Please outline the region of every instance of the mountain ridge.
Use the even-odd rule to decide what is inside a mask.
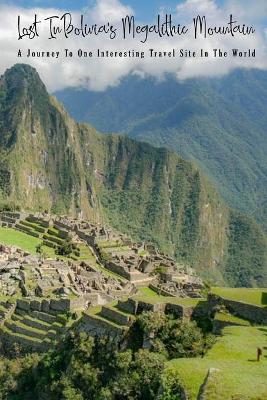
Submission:
[[[55,94],[76,119],[92,123],[98,129],[103,132],[114,131],[124,133],[135,139],[145,141],[153,145],[166,147],[177,152],[184,158],[195,162],[213,181],[217,189],[229,205],[249,214],[258,209],[267,198],[267,164],[265,155],[267,151],[266,127],[267,123],[266,107],[267,99],[267,72],[258,70],[237,70],[221,78],[200,78],[180,82],[170,76],[159,83],[151,78],[127,77],[117,86],[102,92],[93,92],[83,89],[67,89]],[[254,216],[267,228],[267,220],[263,221],[260,212]]]

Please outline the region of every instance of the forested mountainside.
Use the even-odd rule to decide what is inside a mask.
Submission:
[[[195,161],[202,170],[212,179],[220,193],[231,206],[254,216],[267,230],[267,219],[262,217],[262,208],[267,199],[267,115],[266,111],[267,97],[267,72],[258,70],[237,70],[221,78],[188,80],[181,82],[169,75],[164,81],[157,82],[151,78],[142,79],[134,76],[125,78],[120,85],[108,89],[103,92],[94,92],[83,89],[66,89],[55,94],[73,116],[80,121],[90,122],[102,132],[121,132],[139,140],[143,140],[153,145],[166,147],[175,151],[186,159]]]
[[[56,100],[50,96],[35,70],[27,65],[17,65],[5,72],[0,81],[0,191],[1,207],[16,207],[27,210],[48,210],[53,213],[80,215],[96,220],[105,220],[115,227],[137,239],[149,240],[157,244],[161,249],[174,255],[180,261],[193,266],[203,275],[214,281],[239,286],[267,285],[267,270],[266,237],[259,226],[251,219],[233,210],[229,209],[206,178],[194,164],[181,158],[173,152],[117,135],[102,135],[89,125],[76,123]]]

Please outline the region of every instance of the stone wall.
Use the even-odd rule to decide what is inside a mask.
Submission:
[[[111,320],[120,325],[128,325],[131,319],[129,315],[123,314],[112,309],[104,306],[102,309],[100,314],[104,317]]]
[[[40,352],[44,352],[48,350],[51,345],[44,341],[40,342],[34,341],[25,337],[13,335],[7,333],[2,331],[0,331],[0,338],[2,343],[3,343],[6,354],[10,351],[14,352],[14,344],[16,344],[20,346],[22,350],[22,353],[27,354],[27,353],[35,351]]]
[[[109,336],[115,338],[120,338],[124,332],[125,331],[121,328],[114,326],[116,325],[109,324],[109,322],[88,314],[84,313],[84,314],[77,328],[78,332],[86,332],[94,336]]]
[[[138,303],[138,301],[131,298],[130,298],[126,301],[118,301],[118,308],[121,310],[134,315],[137,313]]]
[[[70,302],[70,311],[81,310],[83,310],[85,307],[85,299],[82,297],[78,297],[80,298],[71,299]]]
[[[176,296],[164,290],[159,288],[152,283],[150,283],[149,285],[149,289],[150,288],[158,294],[163,296],[170,297],[176,297]]]
[[[49,228],[49,224],[50,225],[48,220],[45,220],[41,218],[35,216],[31,214],[26,218],[27,221],[35,223],[39,223],[42,226],[46,228]]]
[[[121,266],[112,262],[106,262],[105,267],[112,272],[122,276],[128,280],[131,280],[131,274],[124,269],[125,268]]]
[[[113,301],[114,299],[113,297],[109,295],[104,293],[100,293],[99,296],[99,301],[98,305],[103,305]]]
[[[190,319],[193,315],[194,311],[194,307],[189,307],[181,305],[169,303],[166,304],[165,312],[168,313],[173,314],[175,317],[185,319]]]
[[[230,313],[239,317],[250,321],[259,324],[267,324],[267,307],[262,307],[255,305],[245,303],[238,301],[230,300],[213,294],[209,294],[208,299],[209,306],[210,310],[214,309],[215,307],[223,305],[228,309]]]
[[[61,312],[73,311],[77,310],[81,310],[85,308],[86,299],[83,297],[78,297],[80,298],[68,299],[69,298],[63,299],[50,299],[52,300],[45,299],[41,300],[37,299],[17,299],[17,308],[26,311],[34,310],[37,311],[42,311],[46,313]]]
[[[86,241],[90,246],[94,246],[95,244],[95,238],[78,229],[75,230],[76,233],[80,238],[81,239]]]
[[[38,319],[47,323],[52,324],[52,323],[57,321],[57,317],[53,315],[48,314],[41,312],[35,311],[33,311],[29,313],[30,316],[34,318]]]
[[[158,312],[162,311],[163,313],[165,310],[166,304],[162,303],[158,303],[154,304],[141,301],[138,301],[138,303],[137,314],[141,314],[143,312],[147,311]]]
[[[15,333],[21,334],[27,336],[28,336],[29,332],[28,329],[25,328],[21,326],[15,324],[8,321],[6,321],[5,324],[6,327]],[[30,335],[31,333],[31,337],[42,340],[43,338],[44,340],[44,334],[34,330],[31,330]]]
[[[50,310],[60,312],[70,311],[71,307],[71,301],[70,299],[66,299],[54,300],[52,299],[50,302]]]
[[[48,324],[43,323],[44,321],[39,322],[37,319],[31,319],[25,318],[22,320],[23,324],[24,324],[32,328],[38,329],[44,331],[49,331],[47,330],[51,329],[51,325],[46,325]]]

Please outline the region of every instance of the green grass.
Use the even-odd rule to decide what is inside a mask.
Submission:
[[[145,257],[149,255],[149,253],[145,250],[143,250],[138,253],[140,257]]]
[[[132,314],[123,310],[119,309],[117,306],[117,300],[116,303],[110,303],[104,306],[112,310],[121,315],[130,317],[134,318],[136,317]]]
[[[4,228],[0,227],[0,243],[1,243],[8,246],[14,246],[32,254],[36,254],[36,246],[42,243],[42,239],[35,238],[24,233],[15,230],[10,228]]]
[[[243,302],[260,306],[267,306],[267,289],[251,288],[222,288],[216,287],[212,288],[212,293],[213,293],[230,300],[242,301]]]
[[[16,230],[11,228],[4,228],[0,227],[0,243],[10,246],[14,246],[32,254],[36,254],[36,246],[42,243],[42,239],[35,238],[25,233]],[[79,245],[81,252],[79,259],[81,261],[93,261],[95,260],[88,246],[84,244]],[[55,249],[51,248],[47,246],[43,245],[42,247],[45,258],[51,258],[53,259],[58,258],[62,260],[69,260],[69,258],[62,256],[56,255]]]
[[[6,312],[7,310],[7,308],[1,305],[0,306],[0,312]]]
[[[164,297],[165,296],[159,296],[155,291],[148,287],[140,287],[139,290],[140,295],[145,295],[143,296],[153,298],[160,299]]]
[[[119,247],[122,246],[122,242],[114,241],[99,241],[97,242],[99,246],[99,247],[104,249],[105,248]]]
[[[189,307],[195,307],[200,304],[205,302],[206,300],[207,299],[191,298],[181,298],[175,297],[177,298],[170,297],[172,298],[168,298],[168,301],[169,303],[181,305]]]
[[[223,336],[219,338],[213,347],[204,358],[188,359],[178,359],[170,361],[168,365],[176,370],[186,388],[190,399],[196,400],[200,387],[204,381],[209,368],[215,368],[219,370],[215,380],[209,384],[209,394],[206,400],[253,399],[267,399],[267,327],[256,327],[237,326],[233,327],[228,327],[223,330]],[[260,363],[256,362],[256,351],[257,347],[263,347],[264,353]]]
[[[25,233],[16,230],[11,228],[4,228],[0,227],[0,243],[9,246],[14,246],[23,250],[31,254],[36,254],[36,246],[42,243],[42,239],[35,238]],[[42,246],[44,253],[46,258],[52,258],[59,257],[55,255],[55,250],[46,246]],[[60,255],[59,259],[67,259]]]
[[[204,301],[201,299],[189,298],[171,297],[159,295],[153,290],[148,287],[140,287],[139,290],[138,294],[134,296],[135,299],[141,301],[147,302],[152,304],[159,303],[168,303],[177,304],[190,307],[194,307],[198,305],[200,301]]]
[[[103,306],[93,306],[95,307],[90,307],[86,313],[91,316],[98,314],[101,311],[102,307]]]
[[[79,260],[82,261],[90,261],[95,260],[95,258],[90,249],[86,244],[81,244],[79,245],[80,253]]]
[[[237,325],[249,326],[251,325],[249,321],[242,319],[227,313],[218,312],[215,316],[215,320],[231,323]]]

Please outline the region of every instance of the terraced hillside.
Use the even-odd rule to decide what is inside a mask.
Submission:
[[[45,351],[49,349],[56,341],[60,340],[60,337],[66,333],[67,324],[70,326],[67,315],[58,312],[48,312],[40,311],[36,304],[36,309],[31,309],[27,302],[19,299],[14,303],[14,299],[2,299],[0,305],[0,334],[1,340],[8,352],[15,344],[19,345],[24,352]],[[13,300],[13,304],[9,302]]]

